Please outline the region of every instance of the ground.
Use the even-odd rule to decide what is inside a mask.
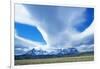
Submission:
[[[25,59],[19,60],[15,60],[15,65],[22,65],[35,64],[43,64],[52,63],[56,63],[69,62],[74,62],[87,61],[93,61],[94,59],[94,55],[82,55],[82,56],[68,57],[64,57],[52,58],[38,59]]]

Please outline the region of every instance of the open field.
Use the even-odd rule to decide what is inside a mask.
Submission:
[[[52,58],[38,59],[27,59],[19,60],[15,60],[15,65],[22,65],[35,64],[41,64],[52,63],[56,63],[69,62],[74,62],[87,61],[93,61],[94,60],[94,56],[92,55],[85,55],[83,56],[70,57],[64,57]]]

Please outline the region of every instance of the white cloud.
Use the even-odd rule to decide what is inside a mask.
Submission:
[[[15,53],[17,54],[21,55],[19,54],[24,54],[24,53],[29,51],[33,49],[34,48],[38,50],[40,49],[49,51],[50,48],[48,48],[50,47],[39,42],[29,40],[25,38],[21,37],[17,34],[16,33],[18,32],[15,32],[15,52],[20,51],[20,53]]]
[[[86,11],[86,8],[74,8],[72,7],[65,9],[65,7],[61,8],[58,9],[58,13],[57,13],[59,18],[62,22],[66,24],[67,28],[70,28],[71,26],[71,28],[75,25],[80,25],[78,24],[83,23],[87,20],[86,19],[84,15]]]
[[[83,38],[89,35],[94,33],[94,22],[92,22],[92,23],[85,31],[80,34],[80,36],[84,37]]]
[[[31,15],[27,9],[22,5],[17,4],[16,6],[15,4],[15,22],[23,24],[25,24],[37,27],[41,33],[45,41],[49,40],[47,38],[46,32],[43,30],[39,24],[41,23],[33,17]]]
[[[94,51],[94,45],[82,45],[80,46],[75,48],[79,51],[82,52],[89,52]]]
[[[23,5],[16,4],[15,7],[15,21],[22,23],[28,23],[28,22],[32,23],[32,21],[31,17],[29,13],[25,8]],[[24,16],[21,16],[22,15]]]

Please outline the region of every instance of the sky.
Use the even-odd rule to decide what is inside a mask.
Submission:
[[[93,28],[94,22],[93,24],[94,14],[94,10],[93,8],[79,7],[72,7],[56,6],[36,5],[20,4],[16,4],[15,7],[15,54],[22,54],[33,48],[48,50],[56,48],[67,48],[74,47],[81,51],[89,51],[93,50],[94,37]]]
[[[29,26],[24,24],[21,24],[16,22],[15,24],[15,28],[16,28],[20,37],[26,38],[33,41],[36,41],[46,44],[46,43],[41,34],[37,28],[33,26]]]

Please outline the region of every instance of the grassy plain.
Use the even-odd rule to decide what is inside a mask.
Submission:
[[[82,55],[82,56],[68,57],[59,57],[53,58],[49,58],[35,59],[25,59],[19,60],[15,60],[15,65],[23,65],[36,64],[43,64],[52,63],[56,63],[69,62],[74,62],[87,61],[93,61],[94,59],[94,55]]]

